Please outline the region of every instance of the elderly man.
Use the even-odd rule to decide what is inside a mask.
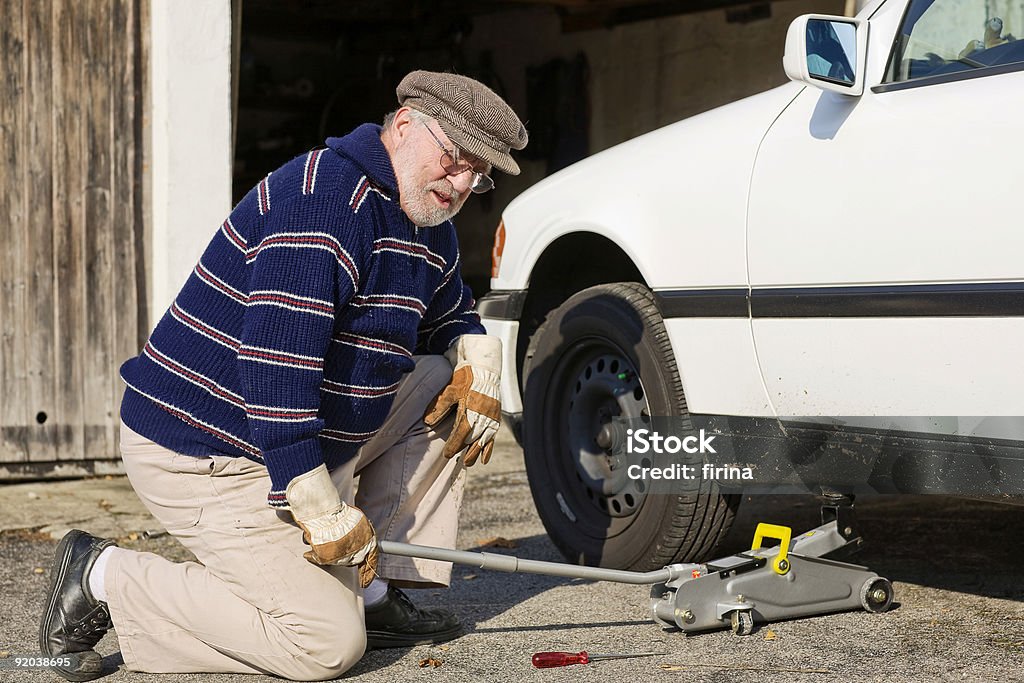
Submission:
[[[115,628],[127,669],[139,671],[266,673],[297,680],[331,679],[350,668],[368,647],[395,647],[449,640],[462,631],[458,619],[446,610],[416,608],[399,587],[447,586],[452,568],[444,563],[378,555],[376,538],[454,548],[466,465],[488,461],[499,419],[500,341],[485,334],[461,276],[453,218],[471,194],[492,189],[492,167],[514,175],[520,171],[509,150],[524,148],[528,134],[511,108],[491,90],[467,77],[416,70],[397,89],[400,108],[386,116],[383,127],[367,124],[274,170],[242,200],[216,233],[187,282],[137,358],[124,363],[121,445],[125,472],[153,516],[201,562],[174,563],[151,553],[129,551],[81,531],[71,531],[58,545],[40,637],[43,654],[62,660],[56,671],[69,680],[93,680],[102,670],[94,646],[109,628]]]

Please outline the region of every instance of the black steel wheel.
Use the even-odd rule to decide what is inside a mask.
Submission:
[[[609,428],[613,418],[649,419],[653,416],[687,416],[686,402],[663,321],[649,289],[635,282],[594,286],[575,295],[553,311],[531,340],[524,370],[523,446],[532,494],[550,537],[569,560],[585,564],[647,571],[675,562],[705,559],[731,525],[738,500],[733,496],[722,496],[714,485],[705,483],[686,495],[648,493],[642,480],[630,479],[612,456]]]

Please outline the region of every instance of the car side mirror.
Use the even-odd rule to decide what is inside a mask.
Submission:
[[[862,19],[825,15],[808,14],[799,17],[790,24],[787,34],[783,63],[786,74],[792,80],[805,83],[826,90],[852,96],[859,96],[863,94],[868,31],[868,23]]]

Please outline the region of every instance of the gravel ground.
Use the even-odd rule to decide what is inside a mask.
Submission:
[[[860,611],[760,626],[750,637],[736,637],[725,631],[689,636],[664,630],[649,619],[647,588],[457,568],[450,590],[411,591],[416,602],[453,608],[466,625],[466,634],[447,645],[371,652],[344,678],[367,683],[398,681],[651,681],[724,682],[947,681],[1024,681],[1024,555],[1015,540],[1024,536],[1024,507],[935,496],[896,496],[859,499],[858,513],[867,546],[858,560],[895,582],[897,606],[880,616]],[[121,539],[122,545],[184,560],[190,555],[169,536],[144,541],[139,532],[154,526],[123,478],[0,486],[0,587],[7,620],[0,637],[0,681],[58,680],[49,672],[4,669],[15,656],[35,654],[39,615],[48,581],[47,574],[56,540],[66,529],[76,526]],[[532,505],[520,450],[504,431],[490,465],[471,469],[458,547],[475,551],[498,536],[516,545],[506,552],[525,558],[560,561]],[[812,498],[776,496],[747,500],[721,555],[744,549],[758,520],[791,525],[802,530],[814,526],[818,508]],[[531,668],[530,655],[539,650],[658,651],[665,655],[543,670]],[[98,645],[111,672],[104,681],[254,681],[263,677],[227,675],[154,675],[129,673],[120,664],[116,637],[111,633]]]

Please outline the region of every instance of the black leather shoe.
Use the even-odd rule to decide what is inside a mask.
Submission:
[[[43,656],[65,660],[66,664],[55,666],[54,671],[69,681],[90,681],[102,675],[102,658],[93,648],[113,625],[106,604],[95,599],[88,587],[87,577],[97,558],[105,548],[116,545],[113,540],[99,538],[79,530],[72,530],[64,536],[57,547],[51,571],[51,584],[40,628],[40,649]]]
[[[462,627],[457,617],[449,611],[437,608],[429,609],[417,608],[402,591],[389,585],[385,598],[380,602],[365,609],[365,617],[368,649],[378,649],[404,647],[444,642],[461,635]]]

